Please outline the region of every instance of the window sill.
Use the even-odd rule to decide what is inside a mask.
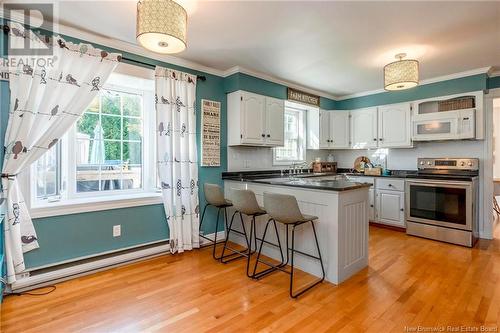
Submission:
[[[99,197],[79,199],[67,200],[49,203],[40,206],[32,207],[30,210],[31,217],[35,219],[39,218],[64,215],[107,210],[150,205],[158,204],[162,203],[162,193],[151,192],[149,193],[144,193],[112,196],[106,197]]]

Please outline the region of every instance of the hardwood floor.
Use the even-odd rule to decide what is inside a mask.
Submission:
[[[142,331],[203,332],[285,332],[404,332],[406,327],[410,328],[438,326],[483,326],[496,331],[500,321],[500,240],[483,241],[473,250],[466,248],[408,236],[403,233],[375,227],[370,227],[370,260],[369,267],[338,287],[325,282],[295,301],[288,297],[288,275],[278,272],[259,281],[252,281],[244,275],[244,260],[223,265],[212,260],[209,249],[172,256],[168,255],[58,284],[56,291],[46,296],[6,296],[1,312],[1,332],[138,332]],[[310,277],[303,273],[299,278],[304,281]]]

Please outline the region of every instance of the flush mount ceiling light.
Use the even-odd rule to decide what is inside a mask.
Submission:
[[[137,41],[146,49],[159,53],[177,53],[183,51],[186,47],[187,13],[183,7],[174,1],[170,0],[140,0],[137,5],[137,23],[136,27]]]
[[[406,53],[401,53],[394,56],[400,60],[387,64],[384,68],[384,86],[385,90],[391,91],[408,89],[417,86],[419,82],[419,64],[417,60],[406,59],[404,60],[402,59],[406,57]]]

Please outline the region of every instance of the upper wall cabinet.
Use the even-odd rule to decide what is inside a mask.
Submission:
[[[320,113],[319,123],[320,123],[319,129],[320,133],[319,138],[319,147],[323,149],[345,149],[350,148],[350,135],[349,131],[350,115],[349,111],[329,111],[321,110]]]
[[[379,142],[378,147],[387,148],[393,148],[408,147],[412,146],[411,139],[411,107],[410,103],[403,103],[399,104],[396,104],[378,107],[378,138]]]
[[[362,109],[351,111],[351,134],[352,148],[359,149],[375,148],[378,146],[377,123],[377,108],[375,107]]]
[[[241,145],[254,146],[282,146],[284,143],[284,101],[279,99],[272,98],[256,94],[243,91],[237,91],[227,95],[228,107],[228,145],[233,146]]]

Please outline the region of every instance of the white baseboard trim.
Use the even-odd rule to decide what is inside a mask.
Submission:
[[[152,258],[163,255],[170,254],[170,248],[168,244],[162,244],[145,249],[138,249],[135,251],[106,258],[80,264],[76,262],[74,266],[54,270],[39,274],[34,274],[18,280],[10,286],[7,290],[15,293],[34,289],[68,280],[102,271],[132,263]],[[225,231],[221,231],[217,233],[217,239],[224,240],[225,235]],[[210,241],[200,238],[200,246],[212,244]],[[214,239],[215,233],[205,235],[210,239]]]

